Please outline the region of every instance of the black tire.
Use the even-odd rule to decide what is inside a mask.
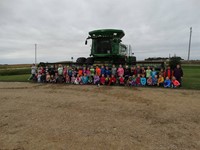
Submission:
[[[135,56],[131,56],[131,63],[132,65],[136,65],[136,57]]]
[[[136,65],[136,57],[135,56],[131,56],[130,59],[129,63],[128,61],[129,65]]]
[[[78,59],[77,57],[76,63],[80,64],[84,64],[86,60],[87,59],[83,57],[79,57]]]
[[[114,63],[118,65],[121,65],[119,64],[124,65],[125,63],[125,58],[119,58],[115,60]]]
[[[88,57],[86,60],[86,64],[91,65],[94,63],[94,58],[92,57]]]

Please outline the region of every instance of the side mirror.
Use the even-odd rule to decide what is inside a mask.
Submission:
[[[85,45],[87,45],[87,39],[85,42]]]

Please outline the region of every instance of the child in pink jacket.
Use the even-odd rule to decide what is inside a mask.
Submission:
[[[123,70],[122,65],[119,65],[119,67],[117,71],[119,77],[122,76],[124,76],[124,68]]]

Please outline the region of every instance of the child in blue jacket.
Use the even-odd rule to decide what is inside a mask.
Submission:
[[[171,86],[171,81],[168,76],[167,76],[164,82],[164,87],[166,88],[170,88]]]
[[[141,86],[145,86],[147,81],[144,74],[143,73],[141,79],[140,77]]]
[[[81,79],[82,79],[82,84],[87,84],[88,82],[88,77],[85,72],[84,75]]]

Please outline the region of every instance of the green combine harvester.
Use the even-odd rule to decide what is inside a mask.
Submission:
[[[87,46],[87,40],[92,39],[92,41],[90,57],[86,58],[85,57],[81,57],[77,58],[76,62],[70,61],[57,62],[51,63],[47,63],[41,62],[37,65],[42,66],[44,66],[57,64],[70,65],[80,65],[80,66],[84,65],[88,66],[89,65],[107,65],[112,66],[110,65],[114,64],[118,66],[119,64],[131,66],[136,65],[136,58],[133,54],[131,48],[131,46],[129,45],[122,44],[122,40],[121,40],[125,35],[124,31],[123,30],[115,29],[100,29],[102,30],[98,30],[90,31],[85,43]],[[150,67],[154,67],[158,70],[165,67],[165,62],[163,61],[138,61],[137,64],[138,65],[145,67],[150,66]],[[72,59],[73,61],[73,56]]]
[[[121,43],[122,41],[121,39],[123,38],[125,34],[123,30],[113,29],[103,29],[99,30],[90,31],[89,34],[89,35],[86,40],[85,43],[87,46],[87,41],[88,39],[92,39],[92,41],[90,57],[86,58],[82,57],[77,58],[76,63],[79,64],[93,65],[94,64],[115,64],[120,65],[118,64],[126,65],[124,64],[131,65],[135,65],[136,63],[136,57],[131,55],[133,55],[130,45],[126,45]]]

